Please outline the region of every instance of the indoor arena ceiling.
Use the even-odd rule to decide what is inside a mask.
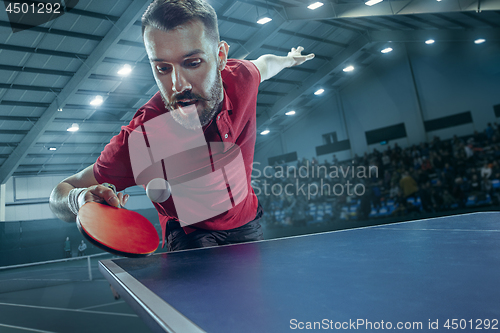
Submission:
[[[157,90],[142,42],[140,17],[151,0],[120,0],[114,1],[92,0],[65,0],[66,5],[72,2],[77,5],[59,18],[33,28],[12,24],[3,8],[0,19],[0,180],[4,184],[10,176],[22,176],[76,173],[94,162],[106,143],[128,123],[137,109],[151,98]],[[306,8],[313,2],[294,0],[209,0],[217,12],[221,38],[230,44],[230,57],[252,59],[267,53],[286,55],[291,47],[303,46],[307,53],[315,52],[316,58],[299,67],[292,68],[261,84],[258,99],[258,132],[267,129],[278,132],[298,121],[320,101],[313,93],[320,88],[325,89],[324,95],[337,91],[357,74],[342,71],[347,65],[354,64],[362,70],[383,54],[379,51],[391,42],[423,42],[431,36],[436,41],[473,41],[478,36],[497,43],[500,38],[500,0],[386,0],[371,6],[366,5],[364,0],[321,0],[325,5],[315,10]],[[128,76],[119,75],[118,71],[128,64],[133,70]],[[89,103],[98,95],[103,97],[103,103],[96,107]],[[264,15],[273,19],[263,26],[255,22]],[[297,111],[296,117],[286,117],[284,113],[293,109]],[[76,123],[80,129],[74,133],[66,130]]]

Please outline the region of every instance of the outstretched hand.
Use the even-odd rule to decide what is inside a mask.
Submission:
[[[288,55],[289,58],[293,59],[293,63],[289,67],[300,65],[305,62],[314,58],[316,56],[312,53],[307,55],[302,55],[301,52],[305,49],[301,46],[297,47],[299,48],[292,48]]]

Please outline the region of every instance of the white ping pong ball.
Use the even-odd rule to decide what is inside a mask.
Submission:
[[[152,202],[161,203],[167,201],[171,194],[171,188],[169,183],[165,179],[161,178],[155,178],[148,183],[146,189],[146,193],[148,197]]]

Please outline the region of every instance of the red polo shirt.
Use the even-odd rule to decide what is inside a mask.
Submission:
[[[206,142],[221,142],[238,145],[241,150],[248,189],[248,193],[245,199],[235,206],[224,213],[184,228],[187,234],[197,228],[212,230],[227,230],[239,227],[254,219],[257,211],[258,202],[255,193],[250,185],[256,135],[256,105],[258,89],[260,82],[260,73],[252,62],[244,60],[229,59],[225,68],[222,72],[224,95],[221,112],[210,123],[203,127]],[[120,133],[111,139],[94,165],[94,175],[99,183],[107,182],[115,185],[118,191],[123,190],[128,187],[146,184],[137,184],[133,173],[130,159],[128,139],[133,131],[140,130],[142,125],[156,117],[168,112],[158,91],[144,106],[139,109],[128,126],[123,126]],[[166,223],[171,219],[179,220],[171,196],[165,203],[153,203],[158,212],[164,241]],[[166,137],[169,129],[165,129]]]

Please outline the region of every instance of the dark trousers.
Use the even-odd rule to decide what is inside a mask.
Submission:
[[[198,229],[193,232],[186,234],[178,222],[174,221],[169,221],[167,225],[166,235],[168,250],[169,252],[197,248],[208,247],[240,243],[259,240],[263,240],[263,233],[262,228],[259,222],[263,213],[262,208],[259,204],[255,219],[240,227],[228,230],[218,231]]]

